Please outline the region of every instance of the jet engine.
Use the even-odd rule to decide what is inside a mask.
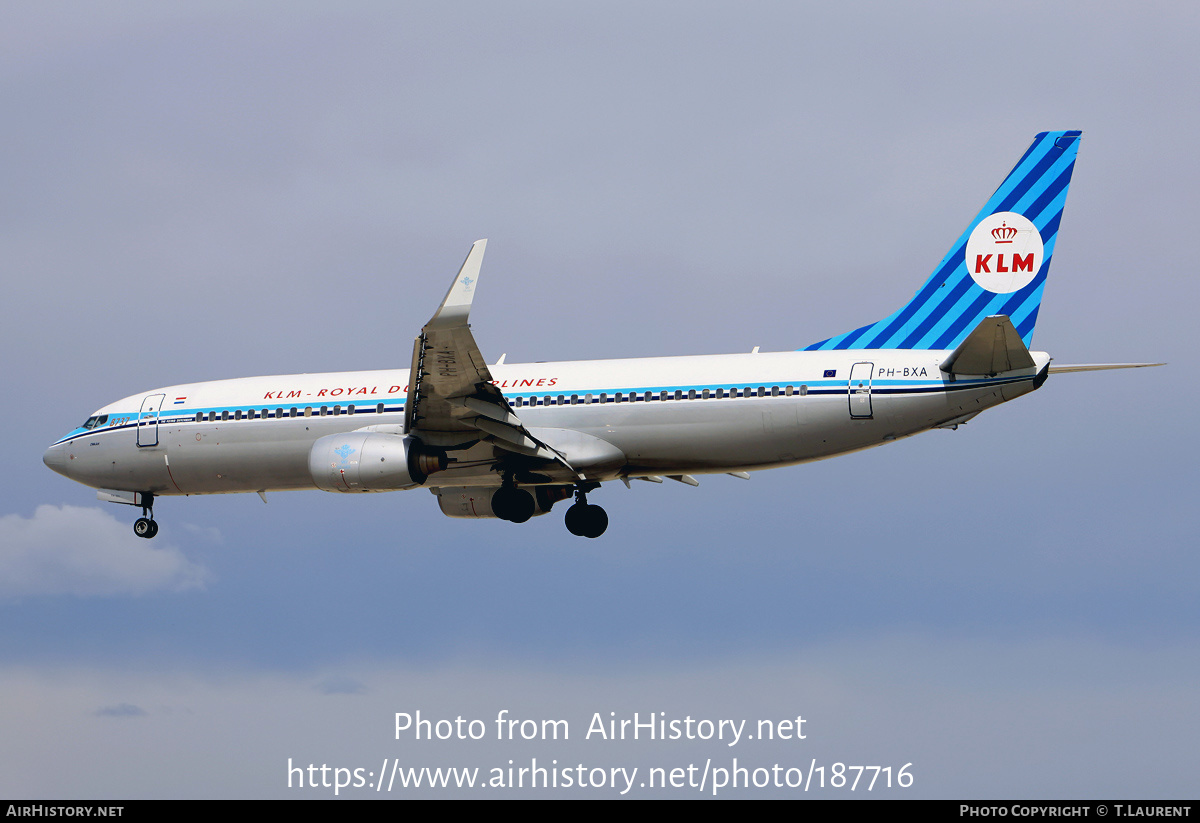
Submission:
[[[409,489],[424,484],[428,475],[446,468],[446,455],[426,449],[420,441],[411,437],[378,432],[355,432],[323,436],[314,442],[309,455],[310,474],[317,488],[332,492],[376,492]]]

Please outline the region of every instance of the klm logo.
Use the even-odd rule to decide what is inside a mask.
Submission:
[[[1034,258],[1033,252],[1022,255],[1014,253],[1009,255],[1002,254],[976,254],[974,273],[976,274],[993,272],[989,265],[995,256],[995,273],[1033,272]]]
[[[976,225],[967,241],[964,262],[973,281],[985,291],[995,294],[1008,294],[1018,291],[1031,283],[1041,268],[1045,251],[1040,233],[1034,224],[1024,216],[1013,212],[999,212],[987,216]]]

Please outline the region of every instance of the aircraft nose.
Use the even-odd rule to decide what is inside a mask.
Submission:
[[[49,447],[45,452],[43,456],[43,461],[47,467],[61,474],[66,474],[67,457],[64,444],[56,444]]]

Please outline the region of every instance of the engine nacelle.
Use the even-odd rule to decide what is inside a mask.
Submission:
[[[415,438],[395,434],[356,431],[320,437],[312,446],[309,458],[310,473],[317,488],[332,492],[377,492],[410,489],[424,484],[429,474],[445,468],[445,455],[429,451]]]
[[[456,518],[498,518],[492,507],[493,496],[499,487],[442,487],[433,489],[438,498],[440,509],[445,516]],[[549,512],[555,502],[572,497],[573,491],[572,486],[538,486],[525,488],[535,501],[532,516],[538,516]]]

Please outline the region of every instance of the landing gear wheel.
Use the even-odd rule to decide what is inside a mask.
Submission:
[[[568,531],[577,536],[592,538],[600,537],[606,530],[608,525],[608,517],[606,511],[600,506],[588,504],[584,502],[578,502],[568,509],[565,516],[565,524]]]
[[[533,496],[524,490],[509,486],[505,486],[499,489],[493,494],[491,502],[493,513],[501,519],[516,523],[524,523],[532,517],[535,509],[535,502]]]
[[[139,537],[148,539],[154,537],[158,531],[158,526],[156,522],[145,517],[141,517],[136,520],[133,527],[134,533]]]

